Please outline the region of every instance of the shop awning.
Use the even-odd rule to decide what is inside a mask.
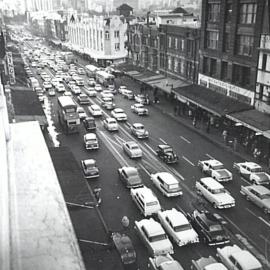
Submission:
[[[228,118],[236,122],[240,123],[244,126],[256,132],[258,132],[267,137],[270,136],[270,116],[263,113],[254,109],[250,110],[239,112],[232,113],[226,116]]]
[[[216,115],[220,116],[224,116],[235,112],[239,112],[252,109],[251,106],[226,96],[213,91],[205,87],[198,85],[193,84],[186,86],[177,88],[173,90],[179,100],[185,100],[194,104]]]

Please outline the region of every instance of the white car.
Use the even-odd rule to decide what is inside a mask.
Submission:
[[[66,91],[62,94],[65,96],[70,96],[71,98],[72,95],[70,91]]]
[[[84,69],[82,68],[78,68],[77,73],[80,75],[85,75],[86,73]]]
[[[84,142],[86,150],[99,149],[99,145],[97,137],[95,133],[88,133],[84,135]]]
[[[210,159],[210,160],[199,161],[198,164],[202,171],[203,172],[207,174],[216,180],[220,182],[224,182],[231,181],[233,177],[231,172],[224,168],[224,165],[219,161],[214,159]]]
[[[102,111],[100,107],[97,105],[96,104],[88,106],[88,108],[90,113],[93,117],[97,117],[102,116]]]
[[[129,100],[130,100],[134,99],[134,95],[133,91],[129,90],[125,89],[127,90],[123,90],[122,93],[122,94],[124,97],[125,98]]]
[[[194,270],[228,270],[223,264],[216,261],[216,259],[211,256],[207,257],[201,257],[200,259],[196,260],[192,260],[192,264],[191,269]]]
[[[89,97],[96,97],[97,93],[97,92],[94,87],[85,87],[85,89],[84,87],[85,91]]]
[[[43,82],[43,87],[47,90],[51,88],[52,88],[52,84],[50,82],[46,81]]]
[[[109,117],[105,119],[104,118],[103,123],[104,127],[109,131],[118,131],[118,124],[116,120],[116,119]]]
[[[119,108],[115,108],[111,113],[114,118],[118,121],[125,121],[127,120],[127,116],[123,109]]]
[[[57,92],[62,93],[66,92],[65,91],[65,86],[61,83],[60,83],[56,86]]]
[[[89,78],[87,82],[89,86],[94,87],[96,83],[94,78]]]
[[[150,257],[149,260],[149,268],[150,266],[152,270],[163,270],[161,269],[168,270],[184,270],[184,269],[180,264],[178,261],[174,260],[172,256],[169,254],[165,254],[167,255],[162,255],[156,256],[153,258]]]
[[[149,113],[148,109],[146,108],[145,107],[143,104],[137,103],[132,105],[131,106],[131,111],[139,115],[139,116],[148,115]]]
[[[230,194],[224,187],[224,186],[215,180],[211,177],[205,177],[196,182],[196,189],[197,193],[201,195],[210,202],[213,206],[215,208],[221,209],[226,208],[230,208],[235,206],[235,200]]]
[[[174,197],[178,196],[183,195],[182,189],[180,185],[178,180],[171,174],[167,172],[161,172],[153,174],[150,175],[150,179],[157,188],[167,197]]]
[[[156,221],[154,219],[150,218],[151,219],[143,219],[140,221],[135,221],[135,228],[144,244],[145,245],[152,256],[156,256],[166,254],[172,254],[174,253],[173,246],[161,225]]]
[[[223,264],[229,269],[227,270],[235,270],[239,269],[244,270],[263,270],[263,269],[262,265],[254,255],[247,250],[244,250],[237,246],[238,245],[235,245],[231,246],[226,246],[222,248],[217,248],[217,255],[220,259]]]
[[[77,109],[78,115],[79,113],[79,118],[83,120],[84,119],[88,116],[87,115],[83,107],[78,106]]]
[[[263,172],[263,170],[261,166],[253,162],[245,162],[241,163],[234,163],[233,167],[239,172],[241,176],[242,176],[252,183],[255,184],[261,185],[270,184],[270,175],[265,172]]]
[[[118,91],[121,95],[123,91],[127,90],[127,87],[125,86],[120,86],[118,90]]]
[[[77,95],[81,94],[81,90],[80,87],[76,86],[78,85],[73,85],[71,88],[71,92],[76,95]]]
[[[136,137],[139,139],[145,139],[149,137],[149,132],[145,130],[144,125],[140,123],[135,123],[129,128],[131,129],[131,133]]]
[[[56,94],[55,89],[51,88],[48,90],[48,95],[51,96],[55,96]]]
[[[114,96],[111,91],[107,90],[103,90],[100,95],[102,99],[103,98],[109,98],[113,99],[114,97]]]
[[[103,90],[101,85],[100,84],[96,84],[95,86],[95,90],[98,92],[101,92]]]
[[[199,237],[198,235],[189,222],[187,218],[183,213],[179,211],[174,208],[170,209],[172,210],[159,211],[158,214],[158,218],[160,222],[164,228],[167,233],[171,236],[174,241],[178,246],[182,246],[199,242]]]
[[[59,84],[59,80],[60,79],[54,78],[51,80],[51,84],[55,87]]]
[[[138,144],[136,142],[132,141],[128,141],[124,143],[123,144],[123,149],[126,154],[131,158],[141,158],[142,156],[142,151]]]

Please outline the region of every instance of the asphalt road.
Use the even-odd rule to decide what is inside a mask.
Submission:
[[[86,132],[81,125],[79,134],[65,136],[56,118],[57,102],[57,96],[48,98],[51,109],[52,120],[59,134],[58,138],[62,146],[68,146],[73,153],[78,163],[83,159],[90,158],[96,159],[100,172],[99,180],[88,180],[90,190],[97,186],[102,188],[101,194],[102,202],[98,210],[98,215],[101,221],[97,223],[104,228],[97,231],[88,215],[89,210],[84,209],[71,213],[73,222],[78,238],[104,243],[107,238],[107,231],[122,231],[121,218],[126,215],[130,220],[130,225],[127,231],[131,238],[137,253],[139,269],[147,269],[148,252],[133,229],[135,220],[141,220],[143,217],[131,199],[129,192],[118,179],[117,169],[125,165],[137,166],[145,184],[154,191],[164,209],[175,207],[189,213],[198,207],[200,199],[194,189],[195,181],[204,176],[197,167],[197,161],[212,158],[220,160],[233,174],[233,182],[224,184],[236,201],[236,205],[233,209],[216,210],[205,200],[205,208],[210,211],[219,213],[228,223],[227,227],[232,239],[230,243],[239,245],[252,251],[260,261],[270,269],[267,257],[270,252],[270,222],[269,215],[264,214],[261,209],[246,201],[240,193],[240,186],[249,184],[235,173],[232,167],[233,163],[242,161],[231,153],[227,152],[188,129],[161,112],[153,106],[148,106],[150,114],[148,117],[140,117],[130,111],[130,107],[133,102],[125,99],[119,95],[115,95],[116,106],[124,109],[128,116],[128,123],[121,123],[119,132],[111,133],[104,129],[101,119],[97,119],[97,134],[101,148],[97,151],[85,151],[83,144],[83,136]],[[101,245],[81,243],[82,252],[87,269],[121,269],[119,258],[115,252]],[[150,182],[150,174],[159,171],[167,171],[172,173],[179,179],[184,195],[179,198],[165,198]],[[217,248],[200,243],[180,248],[174,245],[174,258],[180,262],[185,269],[190,269],[191,260],[210,255],[215,256]],[[169,166],[160,161],[155,154],[156,145],[165,143],[171,144],[180,157],[179,163]],[[131,160],[123,153],[122,143],[128,140],[136,140],[143,150],[143,158],[139,160]],[[135,122],[142,122],[150,134],[149,140],[138,140],[130,134],[129,125]],[[130,87],[136,88],[136,83],[130,80],[125,80]],[[92,103],[100,104],[100,98],[91,98]],[[54,72],[46,68],[47,73],[53,76]],[[110,115],[110,111],[104,110],[104,115]],[[83,106],[88,114],[87,106]]]

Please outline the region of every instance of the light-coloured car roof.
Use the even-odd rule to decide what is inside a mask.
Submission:
[[[140,194],[143,199],[144,199],[145,203],[156,201],[158,201],[157,197],[154,194],[151,189],[145,186],[144,186],[140,188],[136,188],[137,193]]]
[[[244,164],[249,167],[252,168],[261,168],[261,166],[254,162],[243,162],[245,163],[241,163],[239,164]]]
[[[139,145],[134,141],[128,141],[125,143],[131,147],[132,146],[138,146],[139,148]]]
[[[145,126],[141,123],[134,123],[133,126],[137,128],[138,127],[143,127]]]
[[[120,108],[116,108],[115,110],[114,108],[114,112],[119,113],[123,113],[124,111],[124,110]]]
[[[210,165],[215,166],[223,165],[224,164],[219,161],[214,159],[209,159],[211,160],[206,160],[203,162],[208,162]]]
[[[264,186],[260,185],[253,185],[249,187],[256,191],[260,194],[262,195],[266,194],[270,194],[270,190]]]
[[[174,226],[182,225],[185,224],[189,224],[188,220],[182,212],[178,211],[174,208],[170,209],[172,210],[166,210],[162,212],[162,216],[167,216]]]
[[[96,161],[93,159],[86,159],[88,160],[83,160],[83,161],[86,166],[89,165],[95,165]]]
[[[98,105],[94,104],[89,106],[92,108],[95,109],[100,109],[100,107]]]
[[[106,120],[109,122],[117,122],[115,118],[111,117],[107,117]]]
[[[163,179],[167,184],[172,184],[179,183],[179,181],[171,174],[167,172],[158,172],[160,173],[156,173],[156,175]]]
[[[204,184],[208,186],[212,189],[219,189],[224,188],[224,186],[211,177],[204,177],[206,178],[201,178],[200,181],[204,183]]]
[[[88,140],[92,140],[97,138],[97,137],[95,133],[88,133],[84,135],[85,139]]]
[[[146,230],[149,236],[153,236],[163,234],[165,233],[164,229],[162,227],[159,222],[156,221],[152,218],[148,219],[144,219],[140,221],[140,225],[144,226],[145,232]]]

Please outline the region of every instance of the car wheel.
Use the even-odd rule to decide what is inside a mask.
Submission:
[[[246,194],[246,200],[249,201],[250,201],[250,199]]]
[[[216,203],[213,203],[213,206],[216,210],[218,208]]]

